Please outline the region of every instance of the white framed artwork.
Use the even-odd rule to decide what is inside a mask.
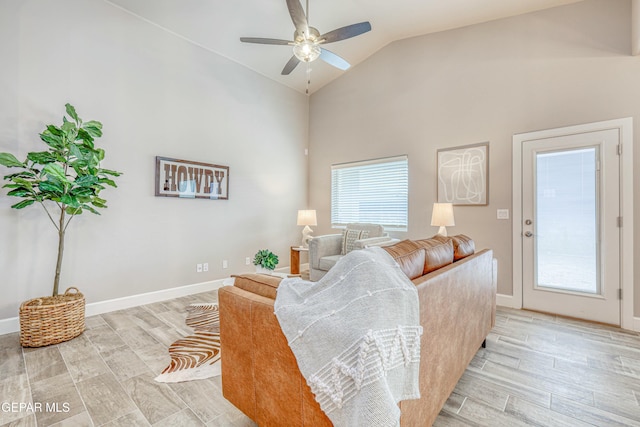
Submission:
[[[455,205],[488,205],[488,182],[489,142],[482,143],[437,150],[437,199],[439,203],[451,203]]]

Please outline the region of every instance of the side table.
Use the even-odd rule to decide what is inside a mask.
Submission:
[[[293,276],[293,274],[300,274],[300,252],[308,252],[308,248],[297,246],[291,246],[290,255],[290,272]]]

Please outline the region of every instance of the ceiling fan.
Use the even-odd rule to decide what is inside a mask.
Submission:
[[[293,55],[282,70],[281,75],[289,75],[301,61],[309,63],[319,58],[331,65],[342,70],[347,70],[351,66],[347,61],[330,51],[320,46],[324,44],[336,42],[357,36],[371,30],[370,22],[363,22],[342,27],[324,34],[320,34],[316,28],[309,26],[308,20],[309,14],[309,4],[307,0],[306,5],[306,14],[299,0],[286,0],[289,12],[295,27],[294,37],[293,41],[279,39],[248,37],[240,37],[241,42],[250,43],[293,46]]]

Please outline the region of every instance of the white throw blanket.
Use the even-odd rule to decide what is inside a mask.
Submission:
[[[340,259],[332,269],[317,283],[295,278],[284,279],[279,285],[275,305],[275,313],[298,363],[301,373],[305,377],[322,409],[336,426],[399,426],[400,412],[397,403],[402,400],[420,398],[418,387],[421,327],[419,323],[419,303],[416,288],[389,254],[381,248],[375,247],[351,252]]]

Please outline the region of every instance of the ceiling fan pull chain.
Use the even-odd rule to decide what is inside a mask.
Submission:
[[[306,71],[307,75],[306,94],[309,95],[309,89],[311,81],[311,66],[310,62],[308,62],[306,63],[307,69]]]

